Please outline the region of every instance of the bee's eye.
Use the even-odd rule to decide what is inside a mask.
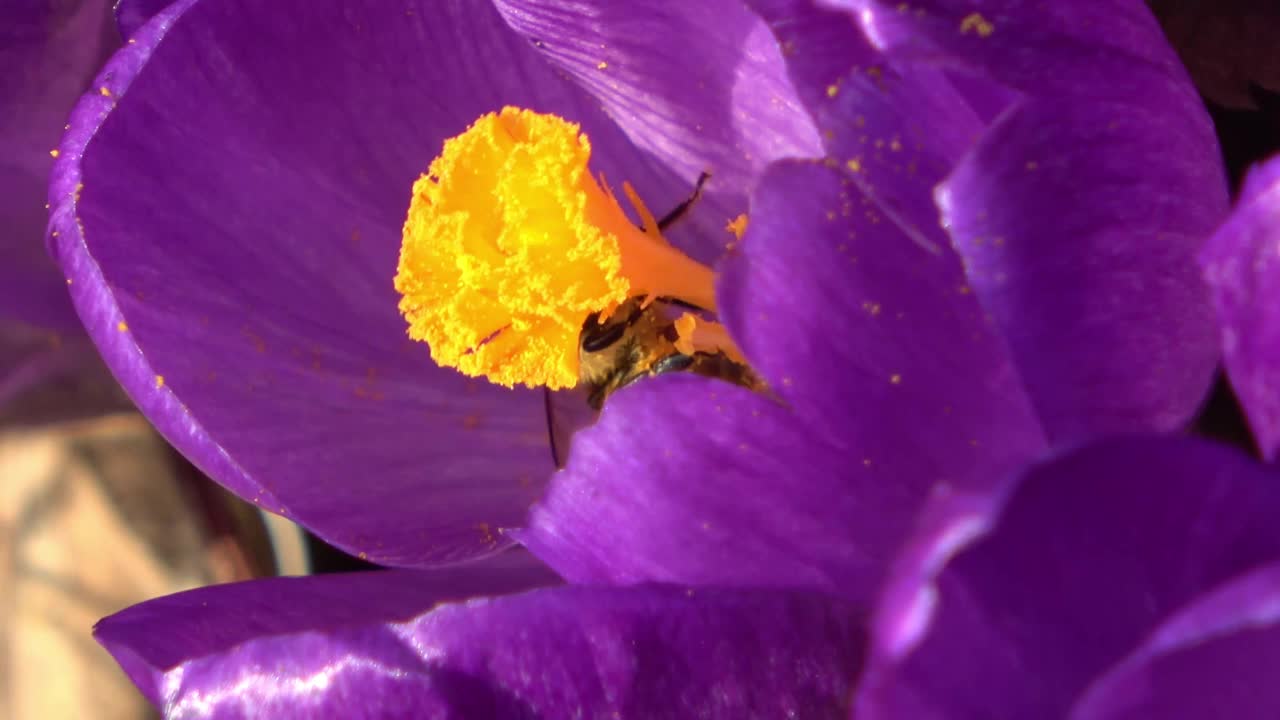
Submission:
[[[626,329],[626,323],[615,323],[610,325],[602,326],[597,325],[584,330],[581,337],[581,349],[586,352],[598,352],[607,348],[620,340]]]

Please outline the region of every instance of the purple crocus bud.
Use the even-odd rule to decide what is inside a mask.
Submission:
[[[0,84],[0,423],[40,421],[124,405],[85,337],[67,293],[67,280],[50,258],[43,240],[48,214],[46,202],[47,180],[69,112],[104,60],[120,45],[108,2],[99,0],[71,3],[38,0],[16,3],[0,12],[0,65],[6,69]]]

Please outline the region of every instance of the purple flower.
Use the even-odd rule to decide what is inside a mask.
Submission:
[[[430,7],[181,1],[140,27],[76,110],[50,189],[57,251],[91,334],[136,401],[171,441],[228,488],[378,562],[419,567],[492,553],[515,538],[575,587],[552,587],[524,555],[500,555],[468,568],[284,581],[208,589],[148,603],[104,621],[97,634],[149,696],[172,716],[468,714],[478,716],[845,716],[853,706],[872,717],[1050,717],[1167,700],[1188,685],[1141,683],[1204,639],[1269,632],[1265,573],[1280,544],[1264,470],[1226,450],[1181,439],[1092,442],[1113,433],[1181,430],[1202,399],[1218,357],[1216,327],[1194,254],[1226,212],[1223,174],[1208,119],[1155,22],[1140,2],[1100,0],[1041,9],[1014,2],[696,3],[440,3]],[[391,282],[409,187],[446,137],[505,104],[529,107],[580,121],[595,149],[593,169],[632,182],[650,207],[672,206],[710,168],[709,194],[670,239],[697,259],[717,262],[719,315],[773,396],[686,374],[647,380],[614,395],[597,423],[575,434],[565,469],[553,476],[546,426],[581,398],[499,389],[429,365],[424,349],[406,341]],[[735,251],[724,253],[723,222],[749,209],[750,225]],[[496,598],[432,605],[482,593]]]
[[[610,2],[562,8],[526,2],[388,9],[379,5],[307,10],[305,23],[288,10],[180,1],[153,19],[108,66],[75,112],[50,188],[55,246],[81,314],[115,374],[162,432],[211,476],[257,504],[298,520],[341,547],[387,564],[424,565],[491,552],[509,543],[497,529],[520,526],[553,469],[543,392],[510,392],[431,365],[422,346],[406,340],[391,281],[410,185],[441,145],[483,112],[513,103],[580,121],[595,147],[593,170],[633,183],[648,205],[666,209],[685,197],[703,168],[714,171],[705,199],[670,238],[703,262],[723,254],[724,222],[751,207],[752,225],[739,252],[720,261],[723,318],[756,366],[792,407],[773,420],[856,453],[855,469],[906,477],[908,499],[940,479],[978,483],[1044,451],[1117,430],[1181,428],[1203,397],[1217,356],[1212,317],[1192,256],[1226,208],[1222,170],[1207,117],[1148,13],[1135,4],[1118,20],[1106,2],[1053,17],[991,6],[847,11],[762,3],[761,16],[728,1],[691,9],[676,3],[636,12]],[[755,184],[773,159],[827,156],[836,167],[786,164]],[[553,407],[580,410],[581,399],[555,397]],[[605,422],[633,426],[620,408]]]
[[[998,503],[925,525],[903,551],[869,625],[860,611],[830,597],[783,588],[555,587],[520,555],[507,554],[453,570],[387,572],[265,581],[201,589],[144,603],[100,622],[96,634],[149,698],[173,717],[705,717],[781,716],[915,719],[1015,717],[1132,718],[1273,717],[1280,705],[1269,672],[1280,657],[1280,625],[1275,612],[1280,564],[1280,491],[1271,472],[1228,449],[1183,439],[1138,438],[1103,442],[1031,469],[1013,482]],[[477,593],[514,593],[495,598],[435,604]]]
[[[85,337],[66,290],[66,280],[49,257],[43,241],[47,219],[46,190],[53,152],[72,106],[103,62],[120,44],[109,3],[100,0],[63,4],[43,0],[19,3],[3,11],[0,26],[0,63],[6,70],[0,84],[0,296],[0,423],[37,421],[124,405]]]

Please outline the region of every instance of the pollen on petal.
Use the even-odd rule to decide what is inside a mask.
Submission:
[[[700,319],[691,313],[684,313],[673,324],[677,336],[674,345],[678,352],[689,355],[699,352],[706,353],[723,353],[731,359],[743,365],[747,364],[742,353],[730,336],[723,324]]]
[[[994,25],[978,12],[972,12],[961,21],[960,30],[962,34],[973,32],[984,38],[990,36],[994,31]]]
[[[746,231],[748,223],[748,216],[745,214],[740,214],[728,223],[725,229],[734,235],[737,240],[741,240]]]
[[[695,303],[714,297],[712,272],[631,223],[607,188],[593,178],[588,167],[592,145],[577,125],[555,116],[510,107],[481,117],[462,134],[445,142],[442,153],[414,185],[395,282],[410,337],[427,343],[435,363],[509,387],[520,384],[560,389],[578,383],[578,339],[584,322],[593,312],[606,316],[628,297],[647,294],[681,297]]]

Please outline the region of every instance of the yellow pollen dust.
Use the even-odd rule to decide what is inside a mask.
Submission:
[[[741,240],[745,234],[748,223],[748,216],[745,214],[740,214],[728,223],[725,229],[734,235],[736,240]]]
[[[675,321],[674,325],[677,335],[674,345],[677,351],[686,355],[692,355],[696,353],[723,353],[732,360],[743,365],[747,364],[743,354],[731,338],[726,328],[720,323],[702,321],[691,313],[684,313]]]
[[[960,30],[962,34],[973,32],[984,38],[990,36],[994,30],[994,25],[978,12],[973,12],[962,19]]]
[[[414,185],[395,282],[410,337],[427,343],[435,363],[508,387],[519,384],[560,389],[577,385],[579,334],[592,312],[604,317],[632,296],[671,297],[714,311],[713,272],[666,243],[652,218],[628,184],[623,186],[645,227],[635,227],[604,182],[593,178],[588,167],[592,147],[578,125],[553,115],[509,107],[480,117],[464,133],[446,141],[442,152]]]

